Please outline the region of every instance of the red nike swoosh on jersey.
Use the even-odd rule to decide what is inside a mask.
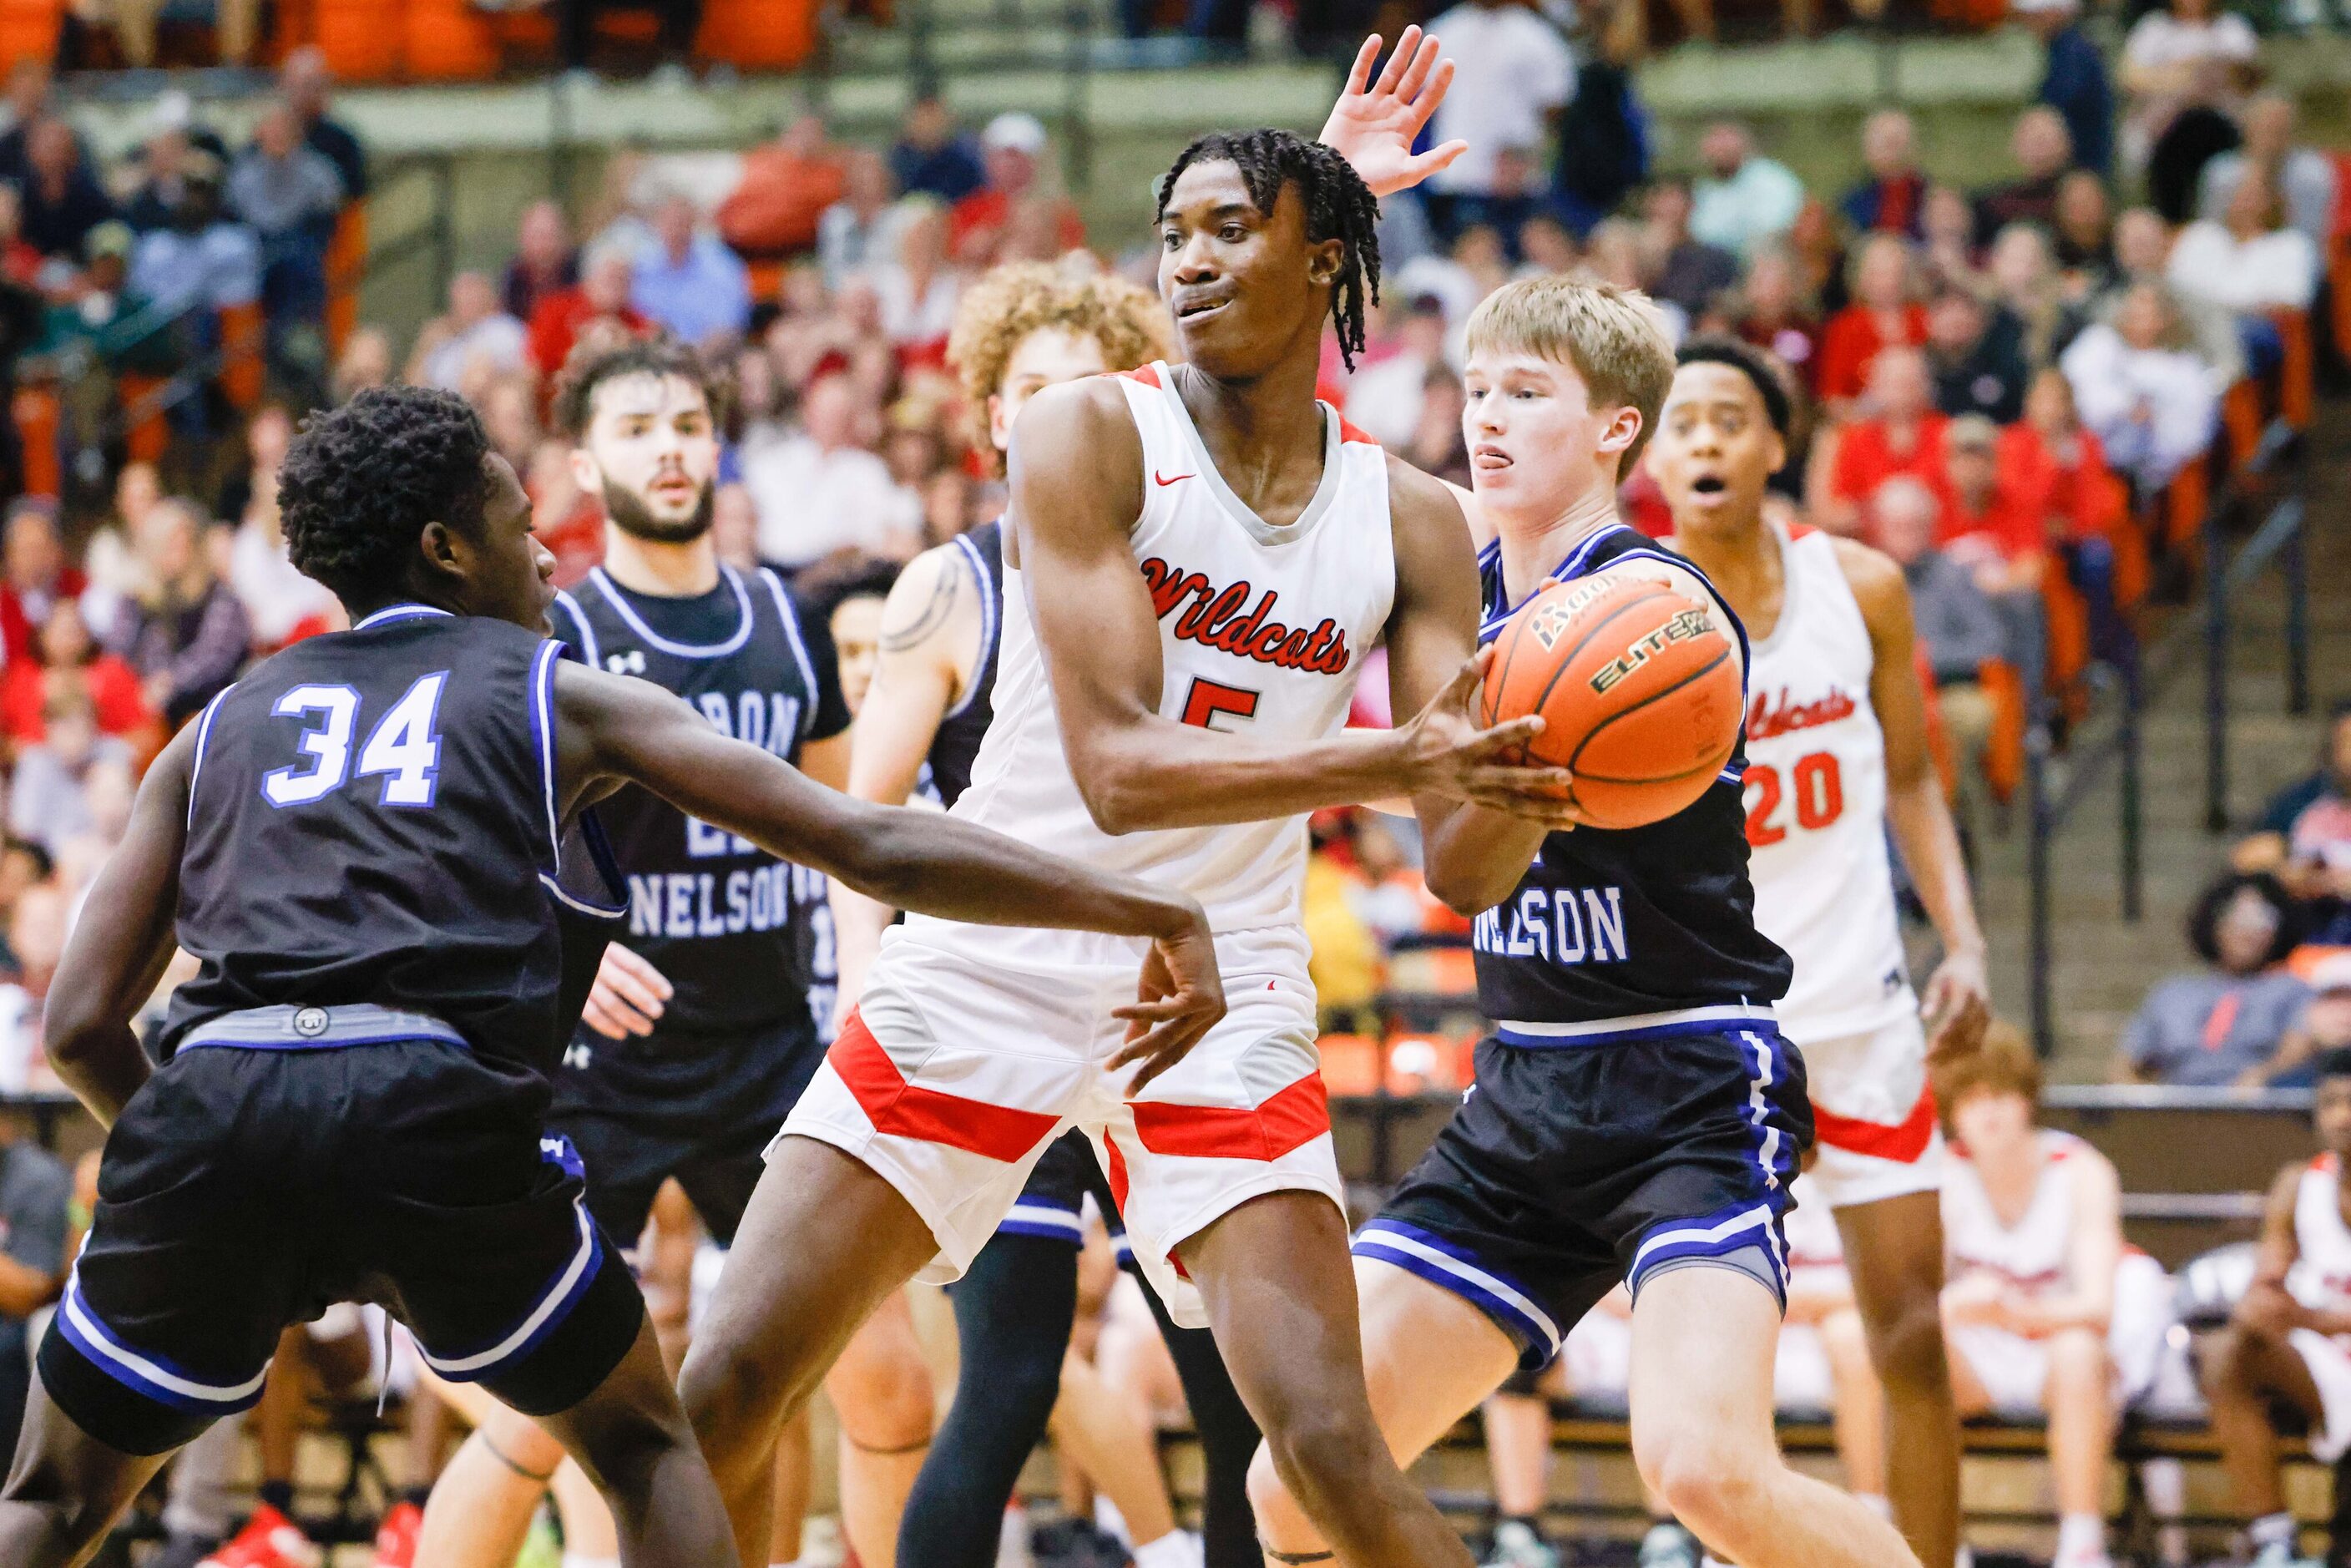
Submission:
[[[1155,469],[1154,479],[1158,486],[1165,486],[1196,476],[1193,474],[1184,474],[1174,476],[1164,476]]]

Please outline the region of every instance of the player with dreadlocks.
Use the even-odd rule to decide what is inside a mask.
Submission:
[[[1112,989],[1148,959],[1136,944],[1031,935],[990,943],[912,915],[885,938],[828,1061],[783,1129],[681,1384],[684,1399],[746,1543],[764,1540],[758,1457],[859,1317],[911,1275],[959,1275],[997,1228],[1045,1147],[1071,1126],[1086,1132],[1121,1203],[1137,1260],[1180,1323],[1209,1326],[1291,1492],[1354,1568],[1468,1568],[1467,1550],[1386,1454],[1364,1391],[1343,1200],[1315,1051],[1315,1008],[1300,916],[1308,812],[1408,796],[1421,821],[1431,887],[1463,902],[1493,821],[1562,822],[1563,773],[1499,760],[1539,720],[1479,730],[1468,712],[1479,678],[1477,570],[1461,510],[1445,486],[1390,457],[1313,396],[1325,320],[1353,353],[1377,277],[1374,193],[1343,155],[1279,131],[1206,137],[1185,151],[1161,188],[1159,283],[1186,361],[1049,386],[1030,399],[1013,431],[997,712],[953,815],[1194,894],[1207,909],[1229,1010],[1205,1032],[1111,1021]],[[1364,656],[1387,646],[1395,730],[1343,732]]]

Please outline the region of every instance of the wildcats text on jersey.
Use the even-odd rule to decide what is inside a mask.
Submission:
[[[1839,686],[1832,686],[1826,695],[1811,702],[1796,703],[1784,685],[1775,695],[1759,690],[1751,699],[1746,729],[1750,746],[1798,730],[1828,725],[1853,716],[1858,709],[1857,700]]]
[[[1280,595],[1269,588],[1247,613],[1241,613],[1254,589],[1246,579],[1218,590],[1206,574],[1176,568],[1155,557],[1141,563],[1158,618],[1164,621],[1186,605],[1172,630],[1174,636],[1280,668],[1333,674],[1343,674],[1353,659],[1344,631],[1333,618],[1325,617],[1311,631],[1269,619]]]
[[[1473,951],[1512,958],[1535,958],[1567,966],[1625,962],[1630,958],[1621,886],[1579,888],[1523,887],[1515,901],[1488,909],[1476,919],[1473,933]]]

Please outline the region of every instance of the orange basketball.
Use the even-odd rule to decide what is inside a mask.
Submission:
[[[1697,800],[1727,764],[1736,743],[1743,706],[1740,674],[1728,639],[1716,628],[1706,606],[1661,581],[1613,578],[1550,585],[1515,613],[1500,633],[1482,689],[1482,720],[1489,726],[1534,713],[1545,718],[1545,729],[1528,745],[1529,761],[1572,770],[1573,800],[1595,825],[1620,830],[1669,818]]]

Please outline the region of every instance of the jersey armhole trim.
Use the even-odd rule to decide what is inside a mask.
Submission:
[[[813,727],[820,699],[811,661],[807,652],[795,609],[780,580],[770,568],[760,567],[758,572],[776,604],[779,618],[791,647],[808,693],[808,701],[802,707],[798,739],[805,740]]]
[[[565,644],[551,637],[543,641],[535,653],[530,674],[532,732],[540,768],[546,819],[549,835],[548,866],[560,874],[561,836],[558,812],[557,768],[553,730],[553,697],[554,668]]]
[[[554,601],[568,613],[579,634],[579,640],[574,645],[589,666],[601,670],[602,666],[600,651],[592,627],[581,608],[568,591],[557,590]]]
[[[967,534],[956,535],[953,542],[964,557],[974,579],[975,588],[979,596],[983,618],[980,642],[972,669],[964,682],[965,691],[943,716],[947,718],[958,717],[973,706],[980,692],[979,677],[999,636],[997,590],[977,549]]]
[[[187,788],[186,826],[192,829],[195,806],[195,792],[212,724],[216,711],[236,683],[233,683],[219,693],[206,705],[198,719]]]

